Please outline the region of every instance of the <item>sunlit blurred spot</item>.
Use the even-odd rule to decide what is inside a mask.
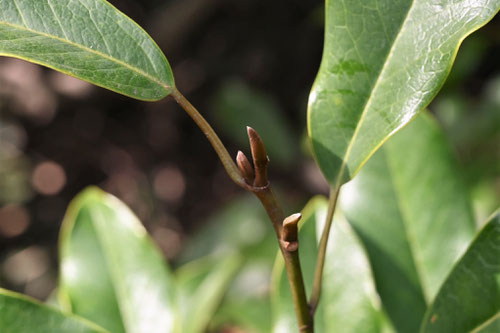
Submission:
[[[79,267],[78,263],[75,262],[74,259],[67,257],[62,262],[61,268],[62,272],[62,276],[70,282],[77,280],[78,280],[79,272],[78,267]]]
[[[141,320],[135,322],[130,330],[130,332],[174,332],[173,328],[175,315],[171,302],[172,297],[171,290],[162,285],[151,281],[152,277],[144,271],[138,270],[133,274],[128,274],[126,283],[132,287],[128,291],[128,295],[129,299],[132,304],[143,304],[148,306],[140,306],[135,309],[137,318],[141,318]]]
[[[31,168],[29,160],[11,144],[4,145],[0,141],[0,203],[18,203],[26,201],[32,196],[32,190],[30,182],[30,178]]]
[[[55,96],[47,86],[43,79],[41,67],[19,59],[8,58],[0,62],[0,90],[11,98],[10,102],[13,110],[20,114],[22,114],[34,121],[40,124],[47,124],[52,120],[55,114],[57,105],[57,101]]]
[[[153,184],[154,190],[158,198],[159,198],[168,202],[175,202],[181,199],[184,194],[185,190],[185,182],[184,177],[182,173],[178,168],[171,166],[160,169],[154,176]]]
[[[2,273],[11,283],[20,284],[25,284],[39,277],[46,272],[49,267],[49,256],[46,250],[37,246],[31,246],[8,257],[2,265]]]
[[[234,292],[241,296],[239,297],[250,296],[254,296],[258,295],[263,296],[268,295],[270,287],[270,279],[269,279],[273,267],[263,260],[259,262],[255,261],[245,266],[236,277],[233,284]]]
[[[26,132],[23,127],[13,123],[0,122],[0,142],[2,146],[9,145],[15,147],[17,151],[22,151],[26,145],[27,137]]]
[[[43,274],[39,277],[27,283],[24,289],[23,293],[27,295],[41,300],[45,300],[56,287],[56,277],[54,273],[50,270]]]
[[[235,238],[238,239],[238,244],[245,245],[255,244],[261,242],[265,238],[267,230],[266,226],[259,222],[256,217],[252,216],[248,216],[240,221],[235,234]]]
[[[498,75],[487,84],[486,89],[486,95],[489,100],[494,103],[498,105],[500,105],[500,75]]]
[[[139,194],[139,186],[137,180],[141,174],[132,169],[128,170],[121,171],[112,174],[106,182],[105,186],[105,190],[109,192],[118,197],[128,205],[133,207],[138,202]]]
[[[161,227],[162,226],[157,226],[153,228],[152,234],[153,238],[161,249],[165,255],[169,259],[174,258],[179,252],[181,248],[181,238],[178,232],[169,228]]]
[[[56,92],[72,97],[84,97],[88,96],[94,86],[86,82],[67,75],[61,73],[56,71],[51,71],[49,77],[49,81]]]
[[[32,184],[35,190],[40,193],[44,195],[54,195],[60,192],[66,183],[66,175],[64,169],[58,164],[54,162],[49,161],[43,162],[37,165],[34,170],[32,176]]]
[[[355,180],[348,183],[343,186],[339,195],[339,202],[346,210],[355,206],[359,199],[358,197],[358,193],[356,185]]]
[[[30,216],[25,208],[17,205],[7,205],[0,208],[0,234],[5,237],[9,238],[14,237],[20,235],[26,231],[30,224]]]
[[[296,323],[296,319],[292,316],[282,316],[274,325],[273,332],[278,333],[290,333],[290,327],[292,327],[297,324]]]

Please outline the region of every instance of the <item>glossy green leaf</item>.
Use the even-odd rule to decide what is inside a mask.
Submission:
[[[225,258],[212,257],[204,258],[191,262],[182,267],[176,272],[179,297],[180,299],[182,322],[180,328],[180,332],[187,333],[200,333],[204,332],[209,322],[227,290],[232,279],[240,267],[243,259],[238,255],[232,255],[226,255]]]
[[[490,20],[500,8],[500,0],[459,1],[449,0],[403,0],[335,1],[326,1],[326,18],[325,41],[322,63],[316,80],[310,95],[308,121],[309,131],[318,163],[329,182],[334,186],[344,183],[353,177],[368,159],[390,136],[407,123],[432,100],[443,83],[450,69],[461,41],[469,34]]]
[[[143,29],[126,16],[104,0],[0,0],[0,55],[15,57],[43,65],[94,84],[128,96],[142,100],[158,100],[173,92],[174,81],[171,69],[165,57],[159,48]]]
[[[7,333],[30,333],[39,332],[62,333],[106,333],[107,331],[88,321],[74,315],[63,313],[55,309],[40,303],[23,295],[2,289],[0,289],[0,332]]]
[[[462,254],[475,232],[475,226],[466,189],[453,154],[440,129],[430,115],[424,113],[403,130],[388,141],[381,150],[377,152],[353,181],[343,186],[340,196],[340,205],[367,250],[379,294],[386,310],[398,331],[405,332],[417,331],[429,301],[433,298],[455,261]]]
[[[162,256],[135,215],[118,199],[92,186],[75,198],[67,211],[62,228],[60,242],[60,268],[59,288],[62,304],[70,311],[95,322],[114,333],[124,332],[133,333],[173,332],[176,317],[175,294],[175,282]]]
[[[368,261],[359,241],[341,214],[337,214],[332,227],[325,265],[321,301],[315,316],[315,332],[384,332],[391,330],[380,307]],[[317,198],[312,200],[304,209],[299,238],[299,252],[308,294],[310,293],[317,251],[317,238],[323,228],[327,205],[326,200]],[[272,301],[273,317],[273,332],[277,333],[286,332],[298,332],[294,309],[282,257],[278,254],[273,275]]]
[[[439,291],[433,303],[426,314],[421,331],[426,333],[435,332],[498,332],[500,313],[500,212],[498,210],[473,241],[466,252],[453,269]]]

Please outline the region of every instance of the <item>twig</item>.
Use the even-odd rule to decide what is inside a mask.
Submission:
[[[253,181],[253,185],[250,189],[260,200],[270,218],[276,233],[281,251],[284,259],[288,279],[294,304],[300,332],[305,332],[310,333],[314,332],[313,323],[313,319],[307,301],[304,282],[299,257],[299,249],[297,224],[300,219],[300,214],[294,214],[286,218],[283,211],[274,194],[267,178],[267,165],[269,161],[264,145],[260,137],[254,129],[247,127],[247,132],[249,137],[255,170],[255,178]],[[250,182],[249,178],[246,182]]]
[[[315,271],[314,278],[309,305],[310,310],[313,317],[314,315],[320,300],[322,285],[323,272],[326,254],[327,245],[331,227],[339,193],[340,186],[335,187],[337,188],[331,190],[327,214],[324,227],[322,233],[318,250],[318,254]]]
[[[212,128],[196,109],[176,88],[172,95],[178,104],[184,109],[200,128],[206,136],[218,155],[230,178],[238,185],[253,193],[258,197],[265,209],[271,221],[278,239],[279,246],[284,259],[300,332],[309,333],[314,333],[312,314],[308,305],[298,251],[299,247],[297,225],[300,215],[295,214],[285,219],[285,215],[272,190],[267,177],[267,165],[269,161],[265,147],[260,137],[254,129],[247,127],[247,132],[249,137],[254,167],[252,167],[247,157],[239,150],[235,164],[224,146]],[[283,233],[283,225],[285,221],[285,230]]]
[[[243,176],[226,149],[213,129],[210,125],[190,102],[175,88],[171,95],[175,100],[188,114],[195,122],[205,135],[216,152],[230,178],[238,185],[244,188],[248,188],[243,177]]]

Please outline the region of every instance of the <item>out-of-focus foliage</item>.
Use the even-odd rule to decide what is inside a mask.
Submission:
[[[430,115],[425,112],[386,143],[383,148],[374,155],[355,179],[343,187],[340,196],[340,206],[362,241],[368,254],[382,303],[398,331],[413,332],[418,330],[427,306],[435,296],[440,286],[458,258],[475,235],[475,224],[465,185],[455,158],[439,126]]]
[[[227,256],[201,259],[181,269],[175,278],[166,266],[165,260],[135,215],[122,203],[114,197],[96,188],[89,188],[76,198],[70,206],[62,227],[60,248],[61,260],[61,274],[58,287],[60,302],[64,309],[93,321],[112,332],[185,332],[194,333],[203,332],[217,307],[241,261],[238,256]]]
[[[222,304],[212,320],[212,325],[215,329],[229,325],[236,325],[252,332],[268,332],[270,328],[270,304],[269,299],[270,277],[277,246],[275,238],[264,211],[257,199],[249,195],[233,199],[229,204],[220,208],[217,214],[211,216],[189,241],[183,251],[182,261],[190,261],[205,254],[219,255],[225,253],[239,253],[244,260],[242,266],[229,287]]]
[[[12,292],[2,289],[0,289],[0,328],[2,332],[30,333],[35,332],[69,333],[69,332],[78,333],[106,333],[107,331],[92,323],[74,315],[67,314],[42,304],[23,295]]]
[[[175,300],[174,278],[165,264],[164,258],[152,242],[142,225],[132,212],[120,201],[96,188],[89,188],[74,200],[68,209],[61,231],[60,248],[60,278],[58,288],[64,309],[93,321],[113,332],[153,332],[173,331],[178,311]]]
[[[498,318],[500,311],[500,284],[499,280],[500,272],[500,212],[497,211],[489,220],[471,244],[463,256],[453,269],[441,287],[434,301],[427,311],[422,327],[421,332],[464,332],[468,331],[481,332],[498,332],[499,324]]]
[[[287,124],[287,119],[283,116],[282,112],[276,102],[269,96],[262,92],[253,90],[242,82],[232,80],[225,83],[218,91],[214,98],[212,107],[217,124],[221,127],[223,133],[227,133],[228,138],[241,147],[248,146],[248,138],[244,127],[249,126],[256,129],[266,144],[266,149],[269,156],[272,156],[272,164],[276,163],[284,167],[290,165],[297,152],[296,148],[298,141],[292,134]]]

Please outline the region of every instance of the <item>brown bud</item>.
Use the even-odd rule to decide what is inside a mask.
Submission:
[[[298,223],[302,217],[300,213],[295,213],[284,219],[283,223],[283,227],[281,236],[281,240],[283,245],[286,250],[291,252],[298,250]]]
[[[254,171],[248,159],[244,153],[240,151],[238,151],[236,159],[237,164],[240,171],[245,179],[247,183],[251,185],[253,183],[255,176]]]
[[[262,140],[256,131],[252,128],[247,126],[247,133],[249,138],[252,155],[255,169],[255,178],[254,185],[260,187],[266,186],[268,182],[267,177],[267,169],[268,159],[266,151],[264,144]]]

